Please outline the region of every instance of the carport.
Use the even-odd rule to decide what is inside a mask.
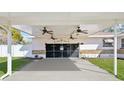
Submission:
[[[124,21],[124,13],[115,13],[117,12],[111,13],[108,12],[104,13],[96,12],[90,13],[90,12],[85,13],[85,12],[80,13],[76,12],[75,13],[73,12],[49,12],[35,13],[31,12],[27,13],[19,12],[21,13],[12,12],[8,12],[10,13],[0,13],[0,18],[1,24],[4,24],[8,26],[8,28],[5,28],[3,25],[3,30],[4,28],[6,32],[7,30],[8,36],[8,48],[7,65],[7,73],[1,77],[1,79],[5,78],[7,76],[11,76],[12,72],[12,62],[11,45],[11,38],[12,40],[11,31],[11,25],[17,24],[18,25],[51,25],[72,25],[89,24],[101,24],[105,27],[104,28],[112,26],[114,29],[114,62],[114,75],[117,76],[117,31],[119,31],[119,24],[122,24]]]

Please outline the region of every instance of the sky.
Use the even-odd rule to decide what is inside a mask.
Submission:
[[[32,36],[30,34],[27,34],[30,33],[32,30],[31,27],[27,25],[13,25],[12,27],[18,28],[17,29],[21,30],[21,34],[23,36],[23,38],[25,41],[30,42],[32,41]],[[26,31],[26,32],[23,31]],[[26,32],[28,32],[26,33]]]
[[[21,32],[21,36],[22,35],[24,40],[28,42],[31,42],[33,40],[29,37],[32,36],[24,32]]]

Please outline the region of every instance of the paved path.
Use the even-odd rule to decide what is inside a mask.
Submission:
[[[45,59],[41,61],[37,60],[29,64],[24,67],[19,71],[17,71],[11,76],[6,78],[5,80],[12,80],[16,81],[20,80],[27,81],[35,80],[52,81],[75,81],[90,80],[99,81],[104,81],[111,80],[109,81],[117,80],[119,80],[115,78],[115,77],[104,70],[84,60],[80,59]]]

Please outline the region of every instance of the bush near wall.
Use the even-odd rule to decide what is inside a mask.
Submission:
[[[47,52],[44,50],[32,50],[32,54],[45,54]]]

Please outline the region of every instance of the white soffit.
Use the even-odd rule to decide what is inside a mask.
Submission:
[[[115,41],[112,39],[105,39],[103,40],[107,43],[113,43]]]
[[[115,20],[116,21],[119,23],[124,23],[124,13],[122,12],[12,12],[8,13],[6,12],[2,13],[1,11],[0,16],[0,21],[4,19],[5,19],[6,23],[8,19],[10,20],[12,24],[17,24],[17,25],[21,24],[28,25],[72,25],[89,24],[104,24],[108,25],[115,24]]]

